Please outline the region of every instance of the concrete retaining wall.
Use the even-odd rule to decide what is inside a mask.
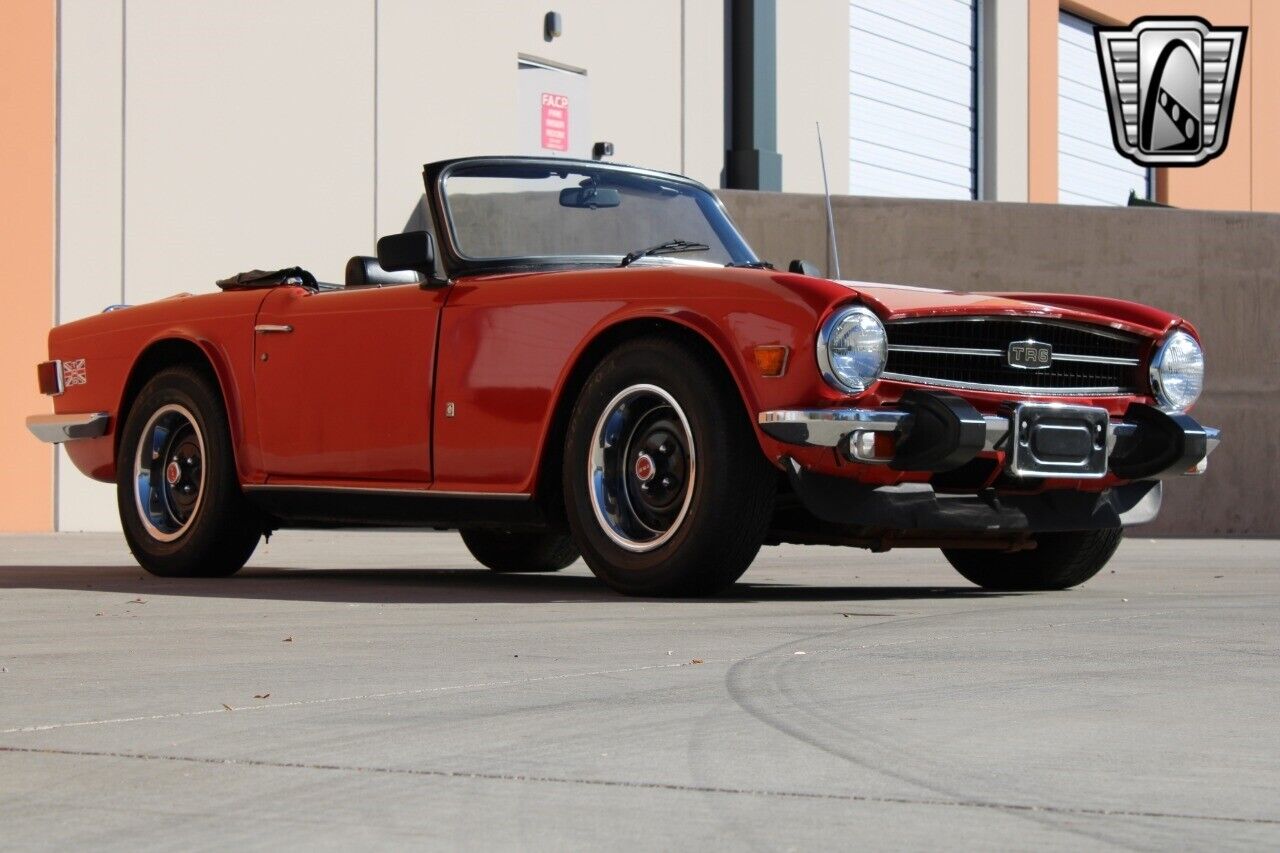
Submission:
[[[1189,318],[1201,332],[1207,355],[1207,390],[1193,413],[1199,420],[1223,429],[1223,443],[1212,458],[1208,475],[1171,482],[1161,519],[1142,530],[1152,535],[1280,535],[1280,280],[1280,215],[1172,210],[836,197],[833,201],[843,278],[959,289],[1001,291],[1031,290],[1108,295],[1151,304]],[[806,258],[828,269],[825,215],[822,196],[728,191],[719,194],[757,252],[782,268],[792,258]]]

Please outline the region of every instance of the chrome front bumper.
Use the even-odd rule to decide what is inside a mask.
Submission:
[[[838,448],[851,461],[875,464],[894,464],[893,458],[878,458],[865,452],[875,442],[863,440],[878,434],[890,434],[901,440],[909,434],[916,415],[914,411],[851,408],[774,410],[759,413],[758,420],[764,432],[783,442],[803,446]],[[1134,406],[1129,410],[1139,422],[1107,419],[1105,453],[1110,460],[1118,447],[1136,441],[1141,432],[1153,428],[1150,424],[1153,418],[1160,419],[1165,429],[1203,437],[1203,453],[1195,441],[1195,448],[1170,460],[1169,467],[1159,472],[1145,472],[1142,478],[1203,473],[1207,466],[1207,459],[1220,442],[1220,430],[1201,426],[1187,415],[1167,415],[1147,406]],[[954,395],[930,395],[936,400],[945,400],[966,437],[967,448],[947,456],[948,466],[953,468],[979,452],[1005,449],[1015,426],[1016,409],[1007,414],[982,415]],[[1079,476],[1071,472],[1053,473],[1037,472],[1036,476],[1075,479]]]
[[[107,412],[88,413],[36,415],[30,416],[26,419],[26,424],[31,433],[43,442],[57,444],[70,440],[100,437],[106,433],[110,418]]]

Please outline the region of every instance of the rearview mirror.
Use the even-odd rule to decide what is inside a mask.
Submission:
[[[585,186],[569,187],[561,190],[559,196],[559,204],[563,207],[586,209],[611,208],[620,206],[620,195],[617,189],[612,187],[598,187],[591,183]]]
[[[435,269],[435,254],[433,237],[428,231],[410,231],[403,233],[390,235],[380,238],[377,243],[377,256],[380,266],[387,271],[413,271],[423,274],[429,282],[434,279]]]

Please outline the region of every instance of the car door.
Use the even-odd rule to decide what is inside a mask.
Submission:
[[[336,485],[427,484],[431,481],[431,409],[434,353],[445,289],[404,284],[312,292],[293,286],[272,291],[262,303],[255,326],[256,400],[264,465],[270,483],[323,483]]]

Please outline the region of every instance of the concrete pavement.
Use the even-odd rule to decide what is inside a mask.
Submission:
[[[164,580],[143,574],[116,535],[0,536],[0,847],[145,849],[432,846],[470,849],[955,847],[976,848],[1277,848],[1280,840],[1280,541],[1129,539],[1105,573],[1077,591],[993,596],[968,585],[933,552],[770,547],[729,597],[707,602],[621,599],[592,579],[581,563],[555,576],[497,576],[478,569],[454,534],[283,532],[236,578],[213,581]]]

